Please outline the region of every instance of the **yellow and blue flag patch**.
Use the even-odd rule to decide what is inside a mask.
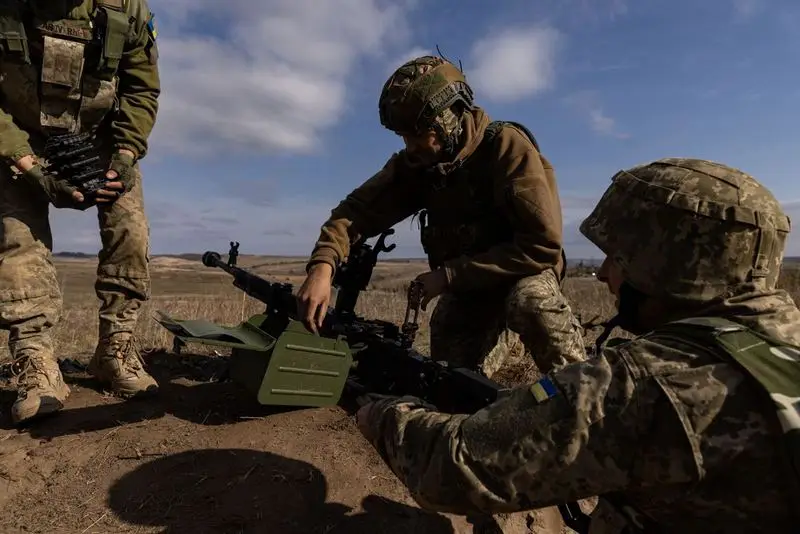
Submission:
[[[541,403],[557,395],[558,393],[558,389],[551,379],[547,377],[543,377],[530,387],[530,391],[538,403]]]
[[[155,20],[155,14],[151,12],[149,18],[147,22],[147,27],[152,38],[155,41],[157,37],[157,28]]]

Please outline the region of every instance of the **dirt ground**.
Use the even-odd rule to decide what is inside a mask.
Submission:
[[[221,532],[228,533],[471,533],[473,528],[461,517],[428,513],[419,508],[359,433],[352,416],[340,408],[277,410],[260,407],[233,384],[215,382],[227,362],[224,354],[170,354],[171,337],[151,319],[157,309],[179,318],[202,317],[234,325],[260,308],[230,285],[229,276],[194,262],[156,258],[153,264],[153,297],[143,309],[137,334],[149,369],[162,386],[159,397],[125,402],[106,395],[82,370],[95,344],[97,302],[92,291],[95,261],[57,261],[65,300],[64,319],[54,331],[61,365],[72,391],[64,411],[20,429],[12,427],[8,413],[15,394],[5,382],[0,405],[0,533],[79,533]],[[411,263],[378,264],[374,287],[364,295],[359,311],[372,317],[401,322],[405,309],[404,284],[425,266]],[[589,279],[568,279],[566,292],[583,318],[611,313],[611,302],[598,282]],[[511,518],[506,533],[560,532],[556,510],[550,509],[533,516],[519,514]],[[303,263],[242,257],[240,261],[274,280],[299,282]],[[505,376],[531,376],[530,362],[512,362]],[[428,313],[422,313],[419,350],[426,349]],[[8,357],[3,336],[0,360]]]
[[[358,433],[352,418],[338,408],[272,412],[258,407],[231,384],[211,383],[197,373],[215,365],[182,360],[163,353],[151,353],[146,360],[163,389],[159,398],[125,403],[103,395],[83,373],[75,370],[67,376],[73,391],[65,411],[19,432],[11,429],[5,412],[0,440],[3,515],[0,519],[1,532],[232,532],[330,533],[414,532],[443,533],[472,531],[463,520],[425,513],[418,509]],[[4,408],[13,400],[3,398]]]

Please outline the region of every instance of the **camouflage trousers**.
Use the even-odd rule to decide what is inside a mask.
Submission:
[[[39,353],[51,358],[55,357],[51,329],[60,321],[62,313],[62,297],[52,256],[52,234],[49,219],[49,204],[41,199],[25,181],[14,179],[10,168],[4,165],[0,169],[0,327],[9,331],[9,350],[12,358],[22,357],[26,352]],[[107,339],[114,334],[132,334],[142,302],[150,296],[149,261],[149,227],[144,210],[141,174],[137,163],[133,171],[133,187],[109,207],[90,208],[84,214],[89,218],[92,211],[96,211],[102,248],[99,253],[95,291],[100,300],[99,315],[99,339]]]
[[[553,271],[549,270],[540,274],[523,278],[506,291],[484,291],[471,293],[445,294],[441,296],[432,314],[430,323],[431,335],[430,348],[431,358],[455,363],[476,370],[490,378],[507,360],[516,356],[526,356],[532,359],[541,374],[586,359],[581,327],[562,292],[558,279]]]

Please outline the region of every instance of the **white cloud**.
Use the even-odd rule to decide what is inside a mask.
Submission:
[[[553,86],[555,79],[555,56],[562,37],[556,29],[548,27],[510,29],[491,34],[473,43],[471,54],[471,62],[464,67],[468,81],[475,89],[477,98],[484,98],[497,101],[513,101],[532,96],[544,91]]]
[[[592,131],[604,135],[614,137],[620,139],[627,139],[630,135],[620,131],[614,118],[608,115],[600,104],[597,94],[592,91],[578,91],[564,98],[566,104],[579,113],[585,115]]]
[[[261,151],[309,152],[317,145],[321,132],[338,122],[346,108],[348,81],[359,74],[356,64],[363,59],[381,57],[389,47],[404,42],[407,36],[406,16],[415,2],[406,0],[390,4],[381,0],[341,0],[334,2],[318,2],[314,0],[272,0],[268,2],[203,0],[170,0],[160,7],[159,47],[162,84],[161,107],[152,143],[155,150],[201,153],[227,153],[231,148]]]
[[[593,131],[603,134],[621,138],[627,138],[628,134],[617,132],[615,119],[606,115],[602,108],[597,107],[589,110],[590,123]]]
[[[765,6],[765,0],[732,0],[735,18],[739,20],[745,20],[749,19],[760,12]]]

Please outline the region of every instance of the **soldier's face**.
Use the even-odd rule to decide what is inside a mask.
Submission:
[[[408,159],[416,164],[432,164],[436,162],[442,149],[442,146],[434,130],[430,130],[416,135],[406,134],[402,135],[406,150]]]
[[[602,282],[606,283],[609,290],[616,298],[615,301],[615,308],[619,308],[620,289],[624,280],[623,272],[619,265],[612,259],[607,256],[596,273],[596,278]]]

